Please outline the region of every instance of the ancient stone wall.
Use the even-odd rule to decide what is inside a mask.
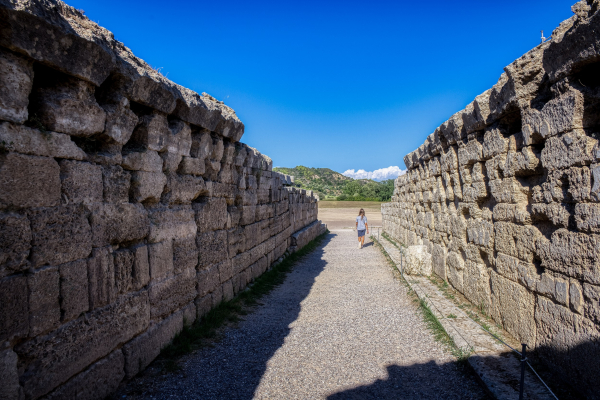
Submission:
[[[146,367],[182,327],[195,321],[223,300],[230,299],[287,252],[297,250],[326,229],[317,220],[317,201],[311,193],[285,186],[291,178],[271,171],[272,160],[240,142],[244,127],[231,109],[206,94],[201,95],[172,83],[135,56],[109,32],[84,17],[80,12],[56,0],[18,1],[0,0],[0,377],[0,399],[75,398],[104,398],[124,379],[130,378]]]
[[[519,340],[535,348],[553,370],[589,395],[600,393],[600,152],[598,141],[600,130],[600,15],[597,1],[583,1],[572,7],[576,15],[556,28],[549,41],[538,46],[505,68],[497,84],[437,128],[419,148],[404,158],[408,173],[397,179],[392,201],[382,207],[384,230],[405,245],[424,245],[431,256],[433,271],[485,311]]]

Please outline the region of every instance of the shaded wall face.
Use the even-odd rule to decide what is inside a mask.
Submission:
[[[308,192],[283,186],[290,178],[271,171],[272,160],[238,141],[244,129],[233,111],[208,95],[200,96],[163,79],[119,43],[104,47],[97,45],[112,38],[65,4],[54,2],[56,7],[41,12],[37,3],[25,12],[1,8],[3,36],[0,42],[0,371],[0,397],[7,398],[104,398],[124,379],[132,377],[149,364],[176,333],[222,301],[231,299],[289,249],[295,250],[324,231],[317,222],[317,199]],[[60,22],[79,20],[78,29],[92,24],[87,36],[73,31]],[[51,43],[26,42],[32,37],[44,33],[53,36]],[[45,46],[53,43],[61,49],[49,53]]]
[[[420,148],[404,158],[409,173],[398,178],[392,202],[382,206],[384,230],[406,245],[425,244],[432,256],[434,272],[462,293],[474,304],[483,306],[486,312],[519,340],[539,349],[546,360],[587,393],[599,393],[600,357],[600,163],[600,81],[598,77],[600,55],[589,51],[589,46],[600,41],[597,31],[600,17],[595,10],[581,2],[586,11],[565,22],[553,34],[551,41],[537,47],[509,66],[497,84],[437,129]],[[585,343],[587,356],[574,361],[568,354]]]

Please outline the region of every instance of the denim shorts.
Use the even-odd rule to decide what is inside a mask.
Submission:
[[[366,229],[362,229],[364,230],[357,230],[358,234],[358,237],[362,237],[366,235],[365,234]]]

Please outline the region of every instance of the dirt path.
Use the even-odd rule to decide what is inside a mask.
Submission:
[[[472,377],[461,372],[449,354],[435,341],[427,330],[405,288],[394,278],[381,253],[370,242],[362,249],[357,249],[354,231],[339,230],[331,233],[323,244],[297,264],[284,283],[262,300],[264,304],[248,315],[238,328],[229,330],[221,342],[213,348],[205,349],[182,360],[180,372],[155,379],[149,390],[135,398],[224,399],[346,399],[350,398],[467,399],[485,398],[483,391]]]

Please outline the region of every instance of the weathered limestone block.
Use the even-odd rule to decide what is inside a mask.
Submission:
[[[104,308],[95,310],[62,326],[48,335],[38,337],[18,345],[15,349],[20,361],[19,368],[22,373],[20,377],[27,398],[37,398],[49,392],[60,385],[95,361],[107,355],[117,347],[125,343],[148,327],[150,312],[147,292],[141,292],[129,296],[125,296]]]
[[[212,292],[218,287],[220,283],[219,264],[214,264],[207,267],[198,270],[196,277],[197,283],[197,292],[199,297],[203,297]],[[227,260],[223,262],[229,262]]]
[[[551,204],[533,204],[531,207],[531,215],[534,219],[549,220],[553,224],[560,227],[569,228],[569,220],[571,216],[571,208],[569,204],[549,203]]]
[[[432,260],[431,255],[427,251],[427,247],[422,245],[415,245],[413,246],[408,246],[405,252],[406,260],[404,269],[404,273],[411,275],[419,275],[430,276],[432,272]]]
[[[161,280],[172,275],[174,270],[173,261],[173,241],[169,239],[163,242],[155,243],[148,246],[148,256],[150,277],[153,282]]]
[[[600,204],[590,203],[580,203],[575,205],[575,221],[579,230],[584,232],[593,233],[600,233]]]
[[[180,206],[171,208],[156,208],[151,210],[149,214],[150,226],[150,231],[148,237],[148,243],[154,243],[174,239],[185,239],[195,237],[198,229],[194,220],[194,211],[191,206]]]
[[[67,159],[83,160],[87,157],[84,151],[80,148],[71,140],[70,136],[65,134],[52,132],[44,132],[21,125],[14,124],[7,122],[0,123],[0,143],[4,141],[4,147],[9,150],[23,154],[46,157],[51,157]]]
[[[489,271],[484,263],[467,259],[465,262],[465,268],[463,272],[463,293],[467,299],[477,306],[482,307],[489,313],[491,305],[490,280]]]
[[[0,398],[5,399],[19,399],[20,389],[17,365],[18,358],[11,348],[0,351],[0,376],[2,376],[2,381],[0,381]]]
[[[116,244],[140,240],[147,236],[150,231],[150,224],[147,211],[141,205],[126,203],[120,204],[102,204],[93,207],[90,219],[93,236],[93,243],[94,247],[101,247],[110,244]]]
[[[99,400],[104,399],[115,391],[125,376],[124,367],[124,359],[123,352],[119,349],[97,362],[51,393],[46,398],[49,400],[74,399]]]
[[[181,162],[177,171],[181,174],[187,175],[202,176],[205,172],[205,164],[204,160],[197,158],[183,156]]]
[[[531,291],[535,291],[540,280],[538,273],[534,264],[523,261],[511,256],[498,252],[495,263],[496,271],[497,272],[504,277],[520,284],[524,286]]]
[[[0,277],[19,271],[26,269],[28,265],[27,259],[30,253],[32,236],[29,220],[25,216],[14,213],[0,213]]]
[[[488,221],[469,218],[467,225],[467,238],[469,243],[473,243],[485,249],[493,250],[494,246],[494,225]]]
[[[537,136],[546,139],[564,132],[583,127],[584,99],[582,93],[576,90],[570,90],[559,97],[548,101],[544,106],[541,112],[534,109],[529,109],[524,115],[523,122],[525,138],[525,144],[535,143]]]
[[[596,324],[600,324],[600,286],[583,283],[583,296],[585,300],[584,305],[585,317],[589,319]]]
[[[116,143],[123,145],[129,141],[138,122],[138,117],[129,107],[129,100],[123,96],[117,104],[108,104],[102,105],[102,107],[106,113],[106,117],[105,128],[102,134],[103,136]]]
[[[484,140],[482,146],[482,153],[483,159],[487,159],[503,154],[507,153],[508,149],[508,140],[504,138],[500,130],[496,127],[486,130],[484,136]]]
[[[591,192],[591,175],[589,167],[576,168],[578,167],[572,167],[565,171],[565,174],[568,180],[568,192],[572,201],[576,202],[587,201],[591,200],[590,196]]]
[[[75,204],[82,203],[88,205],[102,202],[103,198],[103,189],[102,170],[100,166],[84,162],[67,160],[63,160],[59,163],[60,169],[60,175],[62,183],[62,192],[63,200],[68,204]]]
[[[150,313],[151,319],[155,320],[166,317],[171,314],[176,310],[194,300],[196,296],[196,271],[193,269],[187,269],[181,273],[172,277],[166,279],[160,282],[152,282],[148,289],[150,305]]]
[[[197,227],[199,233],[215,230],[223,229],[227,223],[227,204],[224,198],[205,197],[202,202],[195,202],[192,207],[195,212],[195,219]]]
[[[131,174],[123,169],[121,166],[102,166],[103,190],[103,198],[105,203],[129,203],[129,194],[131,183]]]
[[[114,262],[115,284],[115,292],[116,296],[127,293],[132,290],[133,284],[133,266],[135,257],[134,254],[127,249],[121,249],[113,252]]]
[[[95,248],[92,257],[88,259],[87,265],[88,267],[89,289],[89,309],[93,310],[113,302],[116,298],[115,275],[114,260],[111,247]]]
[[[169,173],[167,177],[167,182],[162,195],[161,202],[165,204],[189,204],[201,195],[208,194],[204,181],[201,177],[196,177],[188,175],[181,175],[174,173]]]
[[[167,177],[161,172],[153,172],[137,171],[132,173],[131,188],[131,199],[136,202],[140,202],[155,203],[159,202],[165,186],[167,182]]]
[[[155,151],[147,150],[149,151],[137,152],[131,152],[125,155],[121,164],[124,169],[134,171],[157,172],[163,172],[163,161],[159,154]]]
[[[596,160],[596,158],[593,152],[594,147],[597,143],[597,140],[593,139],[585,134],[584,130],[576,130],[556,137],[552,137],[547,140],[541,154],[541,162],[544,168],[551,170],[576,166],[588,165]]]
[[[192,145],[192,138],[190,125],[180,120],[172,120],[169,123],[170,136],[169,134],[166,147],[167,152],[180,155],[181,156],[190,156],[190,153]]]
[[[183,315],[183,324],[188,327],[193,325],[197,318],[197,310],[195,302],[190,302],[189,304],[182,309]]]
[[[246,244],[244,232],[244,228],[239,227],[227,230],[228,242],[228,253],[230,258],[231,258],[242,252],[246,251]]]
[[[15,153],[0,155],[0,207],[45,207],[58,205],[60,201],[60,170],[58,164],[54,159],[45,157],[27,156]]]
[[[460,167],[470,165],[483,159],[483,146],[475,139],[473,139],[468,141],[465,145],[458,148],[458,163]]]
[[[177,333],[183,329],[183,313],[179,312],[170,316],[163,321],[154,325],[146,332],[136,338],[123,346],[123,353],[125,357],[125,362],[124,369],[126,378],[130,379],[146,368],[160,353],[161,349],[170,343]]]
[[[140,117],[138,126],[134,130],[129,143],[134,146],[138,146],[150,150],[159,151],[163,151],[166,147],[169,136],[171,133],[169,129],[166,116],[159,111],[155,111],[151,114]]]
[[[57,267],[45,267],[28,275],[27,283],[29,291],[29,316],[30,336],[33,337],[57,327],[60,323],[61,313],[59,301],[60,294],[59,285],[59,272]]]
[[[498,204],[494,206],[493,213],[493,219],[496,221],[500,221],[513,222],[519,224],[531,224],[531,216],[525,207],[525,205],[513,204]]]
[[[529,147],[525,147],[519,152],[514,152],[512,151],[507,154],[505,166],[500,165],[501,168],[505,177],[520,176],[526,176],[540,174],[542,174],[540,158],[541,156],[539,152]]]
[[[27,336],[29,329],[28,298],[27,277],[20,275],[10,277],[0,280],[0,304],[3,304],[0,308],[0,341],[5,341],[17,337],[23,337]]]
[[[144,287],[148,283],[150,279],[150,270],[149,263],[148,246],[143,245],[139,245],[131,249],[134,254],[134,259],[132,275],[133,275],[132,281],[133,289],[137,291]]]
[[[432,254],[433,272],[437,275],[444,280],[448,280],[446,263],[447,253],[447,249],[439,244],[434,244]]]
[[[227,209],[228,216],[227,217],[227,222],[226,227],[227,229],[231,229],[240,225],[241,213],[241,211],[239,207],[235,206],[228,206]]]
[[[199,265],[201,268],[212,264],[217,264],[223,261],[227,256],[227,230],[218,230],[220,231],[206,232],[197,236],[197,245],[200,253],[199,260]]]
[[[188,269],[194,269],[197,267],[199,258],[199,252],[196,246],[196,240],[193,238],[179,239],[175,239],[173,242],[173,260],[174,272],[178,274]]]
[[[529,190],[528,187],[524,186],[516,177],[512,177],[502,179],[492,180],[489,181],[490,193],[498,203],[527,203]]]
[[[57,265],[87,257],[91,253],[92,241],[92,232],[88,220],[88,211],[81,205],[40,208],[28,210],[28,215],[31,222],[32,240],[32,247],[30,259],[34,267],[46,264]]]
[[[33,78],[34,74],[31,61],[22,58],[11,52],[1,49],[0,54],[0,119],[20,123],[25,122],[28,118],[28,113],[29,95],[32,88]]]
[[[557,278],[545,272],[541,274],[539,281],[537,281],[534,290],[538,293],[543,295],[565,306],[568,306],[568,282],[563,279]]]
[[[491,271],[491,316],[519,341],[532,346],[536,343],[536,326],[534,317],[535,303],[535,296],[524,287]]]
[[[539,253],[539,248],[538,241],[542,239],[542,235],[536,227],[532,226],[522,226],[504,222],[496,222],[494,225],[495,235],[494,239],[496,251],[516,257],[527,262],[533,262],[534,256]]]
[[[569,290],[569,303],[571,310],[583,316],[584,310],[584,304],[583,291],[581,285],[575,280],[571,279]]]
[[[191,157],[197,158],[203,160],[203,161],[212,154],[213,141],[211,136],[209,132],[205,131],[204,132],[192,133],[192,142],[190,152]]]
[[[600,238],[594,234],[588,234],[576,232],[570,232],[565,229],[559,229],[553,233],[550,241],[546,240],[537,240],[536,246],[537,253],[541,259],[541,266],[574,278],[581,279],[593,284],[600,284],[600,270],[598,267],[598,254],[600,254]]]
[[[86,260],[80,260],[64,264],[59,266],[60,280],[60,309],[62,316],[60,321],[64,322],[71,320],[77,317],[82,313],[89,310],[88,268]]]
[[[34,112],[46,129],[75,136],[88,137],[104,131],[106,118],[106,113],[97,103],[94,96],[95,87],[90,83],[58,73],[50,72],[44,72],[48,75],[44,81],[49,85],[34,89],[32,105]]]
[[[591,321],[550,300],[537,295],[537,302],[535,310],[535,317],[537,329],[536,352],[561,375],[572,377],[572,382],[583,390],[587,389],[587,394],[598,393],[600,386],[597,381],[586,380],[585,376],[597,376],[600,372],[600,349],[597,345],[600,335]]]

